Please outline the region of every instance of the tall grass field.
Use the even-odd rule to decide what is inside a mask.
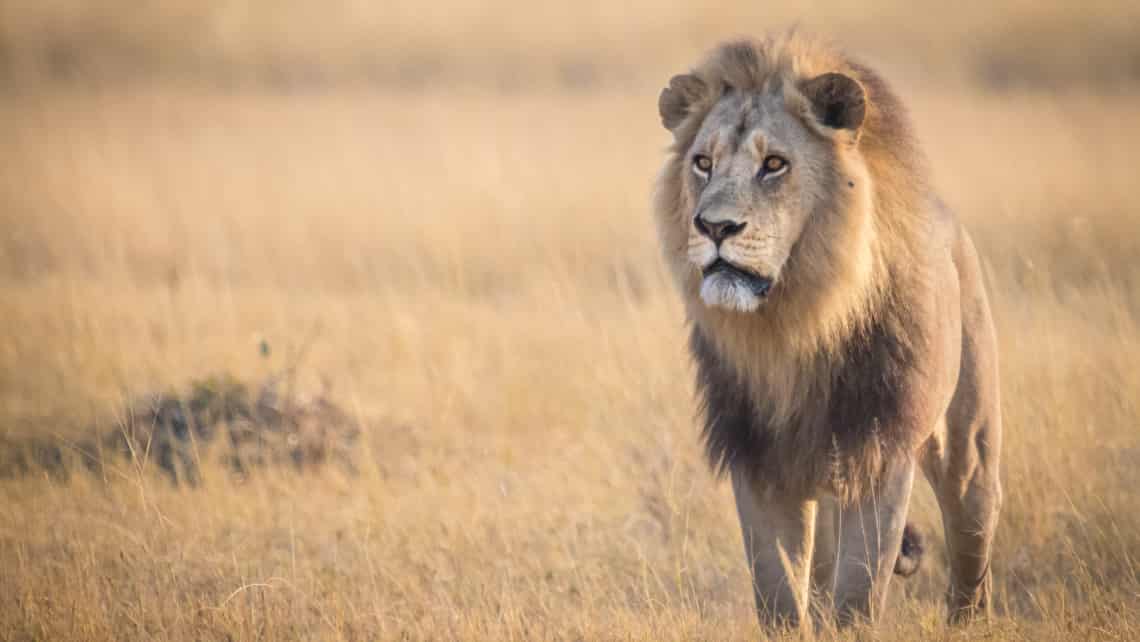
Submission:
[[[793,26],[834,37],[883,71],[909,106],[942,193],[978,242],[999,335],[1003,402],[1005,500],[995,548],[995,618],[964,629],[947,628],[943,600],[947,579],[937,504],[923,482],[911,503],[911,518],[929,537],[921,573],[893,583],[889,609],[876,629],[822,630],[819,640],[1140,640],[1140,4],[1108,1],[975,4],[821,1],[799,5],[725,1],[527,3],[517,0],[419,2],[0,0],[0,608],[2,640],[546,640],[728,640],[760,637],[730,489],[703,462],[683,312],[660,257],[649,211],[652,183],[670,140],[657,115],[658,91],[719,40]]]

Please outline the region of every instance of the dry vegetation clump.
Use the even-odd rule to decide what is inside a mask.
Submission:
[[[117,426],[103,435],[74,442],[36,435],[22,440],[0,436],[0,479],[44,473],[65,480],[74,470],[83,469],[105,478],[107,466],[117,467],[124,463],[144,468],[152,465],[175,484],[198,485],[202,457],[216,457],[223,467],[241,476],[266,465],[287,465],[299,471],[317,469],[332,462],[351,472],[360,430],[348,414],[325,395],[296,395],[291,382],[273,376],[257,386],[250,386],[224,374],[193,382],[186,394],[150,394],[128,404],[125,416],[111,423]]]

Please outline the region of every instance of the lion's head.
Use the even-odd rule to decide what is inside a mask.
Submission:
[[[794,35],[722,45],[691,73],[673,77],[658,101],[662,121],[675,140],[659,183],[656,208],[664,248],[696,320],[744,314],[783,324],[830,326],[852,316],[852,306],[867,300],[881,277],[880,228],[891,223],[875,217],[884,199],[896,201],[915,190],[895,168],[920,166],[897,102],[874,75],[823,44]]]

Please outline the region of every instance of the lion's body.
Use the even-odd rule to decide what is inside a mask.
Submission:
[[[690,75],[676,78],[661,97],[662,118],[677,140],[659,181],[655,204],[659,235],[687,309],[705,419],[705,441],[713,466],[732,475],[760,610],[786,620],[804,620],[811,574],[818,593],[834,599],[842,617],[869,615],[882,604],[901,538],[914,468],[920,464],[940,500],[951,558],[951,616],[967,616],[986,603],[989,549],[1001,494],[997,468],[1000,445],[996,344],[976,255],[966,231],[934,195],[923,158],[900,102],[876,74],[824,45],[798,36],[724,45]],[[763,167],[775,153],[791,169],[766,178]],[[695,158],[710,169],[687,171]]]

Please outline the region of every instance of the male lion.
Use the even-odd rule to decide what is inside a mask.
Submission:
[[[659,179],[654,204],[660,239],[686,306],[705,417],[704,436],[711,464],[731,477],[762,625],[806,624],[811,593],[835,610],[840,624],[875,616],[882,608],[903,535],[915,467],[920,465],[940,502],[950,560],[949,617],[958,622],[989,610],[991,547],[1001,501],[999,458],[1001,437],[996,342],[976,251],[966,231],[935,195],[903,105],[876,73],[827,45],[795,34],[720,45],[691,73],[674,77],[659,98],[660,118],[676,139]]]

